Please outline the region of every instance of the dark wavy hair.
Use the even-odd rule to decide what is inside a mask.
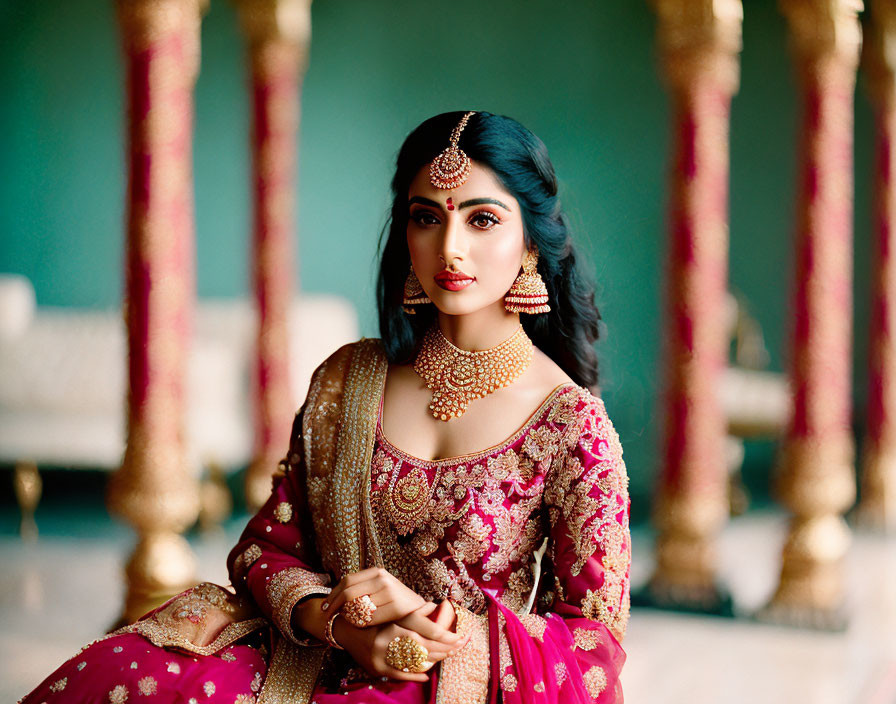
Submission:
[[[536,244],[539,252],[538,270],[547,287],[551,312],[542,314],[520,314],[521,323],[533,342],[578,384],[589,387],[596,385],[598,378],[598,363],[593,343],[597,340],[600,316],[594,302],[594,282],[581,269],[566,217],[560,208],[557,179],[545,146],[539,138],[515,120],[486,112],[475,112],[462,132],[459,146],[474,161],[489,168],[521,205],[526,245]],[[407,198],[410,185],[420,169],[427,165],[447,146],[450,133],[465,113],[459,111],[440,114],[423,122],[406,139],[399,152],[392,184],[393,201],[390,218],[380,236],[381,259],[377,289],[380,334],[390,363],[406,363],[414,357],[423,335],[438,315],[434,305],[416,306],[416,315],[409,315],[402,310],[403,288],[410,268],[410,257],[406,237],[408,218]]]

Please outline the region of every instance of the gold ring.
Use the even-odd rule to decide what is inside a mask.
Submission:
[[[366,594],[355,598],[346,603],[341,610],[347,621],[357,628],[362,628],[369,624],[377,607],[370,596]]]
[[[411,636],[397,636],[388,644],[385,659],[386,664],[404,672],[411,672],[418,673],[426,671],[427,667],[428,650]]]

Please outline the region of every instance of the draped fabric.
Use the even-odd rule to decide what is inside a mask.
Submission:
[[[416,458],[391,444],[383,432],[381,420],[386,361],[378,340],[364,340],[337,350],[314,374],[306,402],[295,417],[290,446],[265,506],[250,521],[227,561],[235,595],[215,585],[199,585],[124,630],[93,644],[50,676],[25,702],[111,701],[116,686],[136,697],[146,676],[154,680],[156,701],[273,702],[447,704],[477,702],[622,702],[619,674],[625,655],[620,645],[628,618],[630,552],[627,479],[619,441],[600,399],[573,383],[559,385],[513,436],[482,452],[432,461]],[[432,669],[427,683],[388,681],[366,674],[345,651],[334,651],[292,626],[292,608],[306,597],[327,594],[343,575],[370,566],[382,566],[427,600],[451,599],[458,616],[457,631],[474,633],[465,647]],[[185,692],[167,665],[182,656],[190,663],[196,694]],[[115,661],[110,646],[133,650],[136,669],[103,667]],[[100,681],[79,676],[88,670],[107,670]]]

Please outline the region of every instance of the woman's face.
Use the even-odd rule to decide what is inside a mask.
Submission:
[[[412,265],[426,294],[441,312],[451,315],[465,315],[490,306],[503,306],[503,298],[517,277],[526,251],[522,218],[518,202],[503,186],[490,169],[473,160],[471,173],[465,183],[451,190],[438,189],[431,184],[428,165],[420,170],[409,187],[407,239]],[[447,272],[460,273],[464,278],[451,282],[442,280]]]

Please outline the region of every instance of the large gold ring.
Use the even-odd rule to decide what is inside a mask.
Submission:
[[[348,601],[341,610],[347,621],[357,628],[362,628],[369,624],[373,617],[373,614],[377,607],[370,596],[366,594]]]
[[[411,636],[397,636],[388,644],[385,659],[386,664],[401,671],[418,673],[426,671],[427,667],[428,650]]]

